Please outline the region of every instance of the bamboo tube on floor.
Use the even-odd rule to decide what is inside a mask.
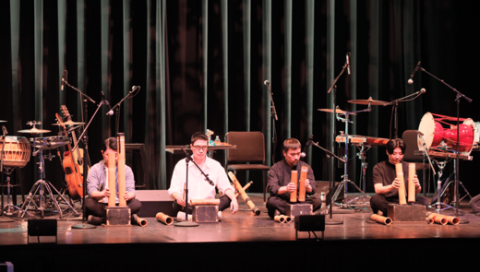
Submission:
[[[415,196],[415,186],[413,181],[414,177],[416,174],[416,167],[415,163],[409,163],[409,167],[408,186],[408,202],[414,202],[416,201]]]
[[[388,217],[381,216],[376,214],[374,214],[371,216],[371,220],[372,220],[385,225],[390,225],[392,223],[392,219]]]
[[[156,219],[160,222],[164,223],[166,225],[171,225],[173,223],[174,219],[171,217],[161,212],[158,212],[156,215]]]
[[[308,171],[308,167],[306,166],[302,166],[301,171],[299,186],[298,190],[299,190],[298,202],[305,202],[306,195],[305,182],[306,178],[307,180]]]
[[[443,216],[439,214],[435,213],[432,213],[428,215],[427,220],[429,219],[433,219],[434,222],[442,225],[446,225],[448,223],[447,219]]]
[[[290,193],[290,202],[297,202],[297,198],[298,182],[298,172],[296,170],[292,170],[294,171],[291,171],[291,182],[295,184],[296,188],[295,191]]]
[[[274,221],[281,223],[284,223],[285,219],[285,216],[281,215],[276,215],[278,216],[274,216]]]
[[[403,169],[402,163],[399,163],[395,165],[396,169],[396,173],[397,177],[400,181],[400,187],[398,188],[399,202],[400,205],[404,205],[408,203],[406,203],[406,198],[405,193],[406,193],[405,189],[405,185]]]
[[[192,206],[201,205],[219,205],[220,203],[220,199],[193,199],[189,201]]]
[[[145,219],[138,217],[137,214],[133,214],[132,216],[133,220],[134,221],[139,225],[142,227],[146,227],[148,223]]]
[[[247,204],[247,205],[252,211],[256,216],[260,215],[260,211],[251,200],[244,190],[241,186],[233,172],[230,172],[229,170],[228,174],[230,178],[233,182],[235,189],[239,192],[242,197],[242,198]]]
[[[107,163],[108,171],[108,187],[110,192],[110,196],[108,199],[108,207],[114,207],[116,203],[116,158],[116,154],[114,153],[108,153],[108,159]]]
[[[243,188],[244,192],[245,191],[253,184],[253,181],[250,181],[250,182],[246,184]],[[235,194],[235,196],[237,199],[240,194],[238,191],[237,191]]]

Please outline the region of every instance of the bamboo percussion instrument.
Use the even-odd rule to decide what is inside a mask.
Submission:
[[[158,212],[156,215],[156,219],[160,222],[164,223],[166,225],[171,225],[173,223],[174,219],[171,217],[161,212]]]
[[[295,184],[296,188],[295,191],[290,193],[290,202],[297,202],[297,192],[298,188],[297,184],[298,178],[298,172],[296,170],[292,170],[294,171],[291,171],[291,182]]]
[[[133,214],[132,217],[133,221],[134,221],[139,225],[142,227],[146,227],[148,223],[145,219],[138,217],[137,214]]]
[[[426,219],[427,223],[429,224],[433,224],[434,222],[433,218],[427,216]]]
[[[125,172],[125,138],[124,133],[118,133],[117,136],[117,142],[118,164],[118,188],[119,206],[127,206],[125,198],[126,189]]]
[[[190,202],[191,206],[202,205],[219,205],[220,203],[220,199],[191,199]]]
[[[301,171],[300,181],[298,190],[299,190],[298,202],[305,202],[306,193],[305,184],[305,180],[307,179],[308,171],[308,167],[306,166],[302,166]]]
[[[253,184],[253,181],[250,181],[250,182],[246,184],[243,188],[244,192],[245,191]],[[240,194],[238,191],[238,189],[236,193],[235,192],[235,196],[237,199]]]
[[[434,222],[437,223],[444,225],[448,224],[457,225],[460,223],[460,219],[458,217],[452,216],[447,216],[435,213],[430,213],[427,218],[427,222],[429,219],[433,219]]]
[[[110,195],[108,201],[108,207],[113,207],[115,206],[116,194],[116,172],[115,153],[108,153],[108,159],[107,163],[108,171],[108,186],[110,193]]]
[[[374,213],[371,217],[371,221],[372,220],[385,225],[390,225],[392,223],[392,219],[390,217],[386,217],[375,214]]]
[[[247,204],[247,205],[252,211],[256,216],[260,215],[260,211],[251,200],[244,190],[241,186],[233,172],[230,172],[229,170],[228,174],[231,180],[233,181],[235,189],[239,192],[242,197],[242,198]]]
[[[284,223],[285,219],[285,217],[281,215],[276,215],[278,216],[274,216],[274,221],[281,223]]]
[[[290,223],[292,219],[291,217],[284,215],[278,215],[274,216],[274,221],[282,223]]]
[[[405,188],[404,175],[403,170],[402,163],[399,163],[395,165],[396,169],[396,173],[397,177],[400,181],[400,187],[398,188],[399,202],[400,205],[404,205],[408,203],[406,203],[406,199],[405,192],[406,194]]]
[[[409,163],[409,167],[408,186],[408,202],[415,202],[415,186],[413,181],[414,177],[416,174],[416,168],[415,163]]]

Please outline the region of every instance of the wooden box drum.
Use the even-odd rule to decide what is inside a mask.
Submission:
[[[455,149],[457,144],[457,131],[456,124],[457,118],[427,112],[422,118],[418,130],[424,134],[424,138],[427,150],[439,146],[442,141],[446,141],[447,145]],[[478,142],[478,125],[470,118],[458,118],[463,123],[459,125],[459,152],[470,153],[475,142]],[[422,142],[419,137],[417,141],[420,150],[422,150]],[[449,126],[449,128],[444,128],[441,124]]]
[[[25,166],[29,162],[31,154],[30,144],[26,137],[16,136],[5,136],[5,140],[4,142],[0,140],[0,152],[3,148],[4,155],[4,159],[3,164],[6,167],[16,167],[21,168]]]

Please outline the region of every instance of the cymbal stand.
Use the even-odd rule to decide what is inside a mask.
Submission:
[[[356,206],[356,204],[349,204],[353,201],[348,201],[348,183],[353,184],[356,189],[363,194],[364,199],[367,197],[363,191],[354,183],[348,178],[348,144],[349,140],[348,135],[348,123],[354,123],[349,120],[349,115],[353,113],[370,112],[371,110],[371,103],[369,103],[367,109],[351,112],[346,111],[342,114],[337,113],[336,120],[340,120],[345,123],[345,153],[344,158],[345,160],[343,180],[340,183],[332,199],[333,204],[341,192],[342,186],[344,190],[344,200],[342,204],[341,203],[341,208],[348,208],[349,205]],[[345,118],[340,117],[340,115],[345,115]],[[366,205],[364,203],[362,206]]]

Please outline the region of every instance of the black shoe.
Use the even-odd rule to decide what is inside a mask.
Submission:
[[[101,225],[105,221],[104,219],[106,218],[102,217],[99,217],[91,215],[89,215],[88,218],[87,222],[90,224],[95,225]]]

